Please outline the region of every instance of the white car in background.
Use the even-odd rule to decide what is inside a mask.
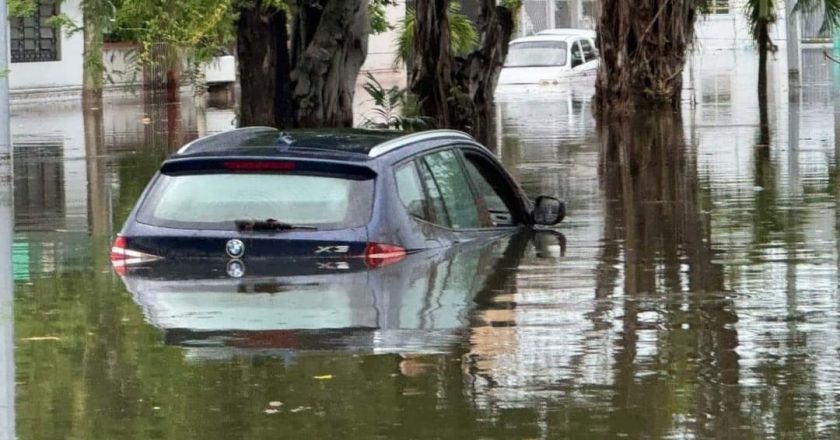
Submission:
[[[513,40],[510,44],[508,54],[498,82],[497,92],[503,92],[507,89],[512,91],[519,89],[524,85],[561,86],[579,82],[594,82],[599,64],[595,32],[590,30],[574,29],[553,29],[540,32],[536,35]]]
[[[226,50],[220,50],[212,60],[204,64],[204,70],[205,82],[209,87],[220,86],[224,86],[235,82],[237,74],[236,58]]]

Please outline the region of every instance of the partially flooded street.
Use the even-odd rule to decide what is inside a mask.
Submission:
[[[784,79],[774,78],[764,127],[755,92],[753,53],[723,50],[693,60],[687,68],[682,116],[638,114],[631,125],[596,125],[591,109],[591,86],[570,91],[538,89],[502,97],[497,105],[496,154],[531,196],[554,193],[567,202],[568,218],[554,232],[525,233],[492,242],[416,254],[393,266],[345,273],[340,266],[297,269],[266,263],[231,269],[225,261],[181,266],[170,275],[116,274],[109,260],[112,241],[160,162],[190,139],[234,127],[235,110],[226,102],[163,104],[140,98],[107,98],[101,111],[83,112],[79,103],[14,107],[14,375],[0,375],[4,390],[14,389],[14,423],[0,426],[21,440],[60,439],[493,438],[840,438],[840,221],[839,71],[815,49],[804,51],[802,87],[790,89]]]

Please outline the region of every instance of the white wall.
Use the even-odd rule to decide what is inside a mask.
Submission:
[[[370,35],[368,42],[368,54],[365,62],[362,68],[362,72],[369,71],[395,71],[394,62],[396,51],[396,46],[395,42],[399,33],[395,29],[376,35]],[[405,14],[405,6],[403,1],[397,1],[395,5],[387,7],[386,11],[388,22],[396,27],[400,20],[404,18]],[[403,70],[401,65],[398,70]]]
[[[12,92],[21,92],[32,89],[46,89],[81,88],[83,75],[83,53],[84,43],[81,31],[69,37],[63,29],[59,53],[60,61],[50,62],[12,63],[10,67],[9,80]],[[60,3],[60,11],[68,16],[78,24],[82,24],[82,14],[80,8],[80,0],[65,0]]]
[[[370,72],[384,87],[389,88],[395,86],[404,89],[407,85],[407,72],[404,64],[395,66],[397,29],[393,29],[384,33],[370,36],[368,42],[368,54],[365,62],[357,79],[357,86],[355,91],[354,108],[355,121],[357,125],[363,123],[370,113],[374,106],[372,99],[361,87],[368,82],[366,72]],[[398,0],[395,5],[387,7],[387,21],[395,27],[405,15],[405,6],[403,1]]]
[[[700,17],[695,28],[697,37],[696,43],[699,48],[705,50],[736,49],[754,48],[754,42],[750,34],[744,7],[747,0],[731,0],[729,14],[710,14]],[[777,2],[777,19],[775,24],[770,27],[771,41],[783,48],[786,40],[785,28],[786,24],[786,18],[784,2]]]

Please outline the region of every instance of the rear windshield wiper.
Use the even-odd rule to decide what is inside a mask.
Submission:
[[[273,219],[269,219],[261,221],[250,219],[246,219],[242,220],[235,220],[234,223],[239,231],[280,231],[303,230],[317,230],[317,228],[311,226],[290,224]]]

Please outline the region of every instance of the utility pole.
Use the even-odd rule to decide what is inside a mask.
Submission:
[[[801,69],[801,50],[800,46],[801,40],[800,13],[794,11],[796,0],[785,0],[785,10],[787,49],[788,73],[791,89],[798,87]]]
[[[13,300],[12,240],[13,234],[13,180],[12,151],[10,130],[9,85],[8,79],[9,71],[9,47],[8,36],[9,30],[6,0],[0,0],[0,440],[15,440],[15,390],[13,322],[14,324]]]

